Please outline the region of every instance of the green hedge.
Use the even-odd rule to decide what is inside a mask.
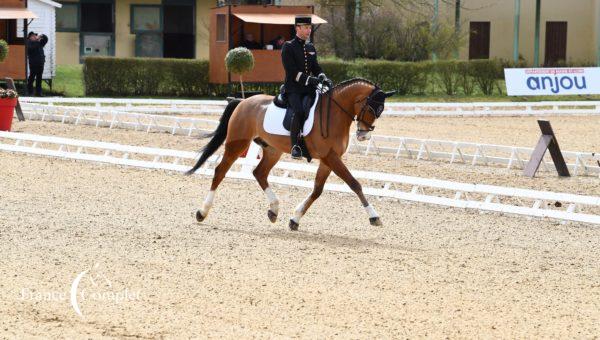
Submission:
[[[373,60],[357,60],[352,62],[335,59],[323,59],[320,63],[325,73],[336,83],[356,77],[367,78],[386,90],[397,90],[399,95],[418,94],[472,95],[477,92],[487,96],[497,91],[502,92],[500,84],[503,77],[503,67],[511,66],[508,62],[500,60],[487,60],[420,62],[400,62]],[[86,96],[128,96],[195,97],[224,96],[238,92],[239,83],[233,83],[229,86],[225,85],[210,85],[208,81],[208,61],[200,60],[89,57],[84,60],[84,77]],[[280,84],[271,84],[245,83],[245,91],[258,91],[269,94],[278,93]]]
[[[181,96],[185,97],[206,96],[210,95],[210,89],[208,79],[208,61],[198,60],[135,58],[87,57],[84,62],[84,82],[86,95],[95,96]]]
[[[431,69],[431,63],[427,62],[402,62],[380,61],[369,61],[358,61],[355,65],[356,75],[370,80],[374,82],[384,89],[392,89],[398,91],[398,95],[414,94],[425,93]]]
[[[348,79],[353,78],[353,69],[354,63],[337,59],[325,59],[318,62],[322,68],[324,73],[336,84]]]
[[[503,72],[502,68],[501,63],[496,60],[472,60],[469,67],[470,69],[470,73],[473,78],[475,83],[479,88],[481,92],[485,95],[489,95],[493,94],[493,90],[495,87],[498,88],[497,80],[503,78]]]
[[[444,90],[446,95],[454,95],[458,92],[460,85],[464,85],[464,81],[468,81],[468,77],[464,77],[467,75],[468,71],[462,64],[467,64],[460,61],[452,60],[450,61],[442,61],[434,63],[433,67],[438,79],[440,84]]]
[[[327,66],[323,66],[324,72],[337,83],[341,80],[357,77],[369,79],[385,89],[396,90],[399,95],[416,94],[435,94],[439,88],[447,95],[454,95],[458,94],[471,95],[477,90],[486,95],[492,95],[495,88],[500,92],[499,80],[503,80],[503,63],[499,60],[482,60],[460,61],[455,60],[431,62],[400,62],[373,60],[358,60],[354,62],[348,62],[336,60],[327,60]]]

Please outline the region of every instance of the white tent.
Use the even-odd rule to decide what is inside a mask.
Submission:
[[[62,7],[62,5],[56,2],[49,0],[28,0],[27,5],[29,10],[38,16],[38,18],[31,21],[28,26],[28,31],[32,31],[40,34],[44,34],[48,36],[49,40],[44,49],[46,58],[43,75],[42,79],[51,79],[55,76],[56,64],[56,17],[55,10]],[[21,37],[23,34],[23,21],[19,19],[17,31]]]

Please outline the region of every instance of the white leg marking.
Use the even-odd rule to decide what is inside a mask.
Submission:
[[[379,217],[379,216],[373,207],[370,204],[365,207],[364,207],[367,212],[368,213],[370,218],[372,218]]]
[[[299,224],[300,218],[303,217],[304,213],[303,212],[304,209],[306,204],[310,197],[310,195],[307,197],[306,197],[304,201],[297,206],[295,212],[295,216],[291,219],[295,222]]]
[[[206,217],[213,204],[215,193],[215,191],[209,191],[209,192],[204,201],[203,204],[202,208],[200,210],[203,216]]]
[[[275,194],[270,187],[267,187],[264,191],[267,196],[269,202],[270,208],[271,211],[277,215],[278,213],[279,207],[279,203],[278,199]]]

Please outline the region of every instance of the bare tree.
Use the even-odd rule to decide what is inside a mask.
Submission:
[[[385,20],[391,14],[395,13],[397,18],[401,18],[400,13],[409,14],[412,23],[408,26],[418,26],[421,33],[426,33],[430,35],[426,45],[432,47],[440,43],[448,44],[447,39],[453,39],[457,37],[448,37],[448,25],[444,23],[446,27],[442,29],[438,25],[433,31],[429,30],[425,26],[431,25],[434,0],[316,0],[318,4],[330,23],[329,27],[325,27],[320,34],[324,40],[330,42],[328,47],[336,56],[346,59],[353,59],[357,57],[365,57],[359,49],[363,44],[359,35],[367,33],[372,27],[372,23],[379,24],[377,18],[372,17],[380,15]],[[439,0],[443,4],[449,4],[463,6],[459,0]],[[388,34],[398,33],[398,28],[391,31],[381,32]],[[439,33],[443,33],[441,37],[435,37]],[[414,30],[406,34],[414,34]],[[384,41],[386,37],[379,35]],[[405,27],[408,21],[404,21]],[[416,57],[410,59],[421,59]]]

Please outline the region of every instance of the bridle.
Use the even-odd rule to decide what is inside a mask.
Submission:
[[[375,86],[370,95],[355,102],[355,104],[365,101],[358,115],[356,116],[345,109],[333,98],[332,94],[329,94],[327,112],[327,123],[326,125],[327,129],[325,134],[323,134],[322,119],[320,119],[321,127],[321,133],[324,138],[328,137],[329,119],[331,102],[335,103],[337,107],[350,117],[354,121],[362,123],[368,127],[366,130],[361,128],[359,123],[357,132],[369,132],[374,130],[375,126],[368,123],[365,119],[366,114],[370,112],[374,117],[373,121],[380,117],[384,108],[385,94],[379,87]],[[327,93],[321,90],[322,95]]]
[[[367,123],[364,119],[367,112],[370,112],[374,117],[373,122],[380,117],[384,109],[385,95],[386,94],[377,87],[375,87],[369,96],[354,103],[358,103],[364,100],[365,102],[356,118],[356,121],[360,122],[369,127],[367,130],[361,130],[359,124],[358,131],[361,132],[369,132],[374,130],[375,126]],[[383,100],[380,99],[383,98]]]

